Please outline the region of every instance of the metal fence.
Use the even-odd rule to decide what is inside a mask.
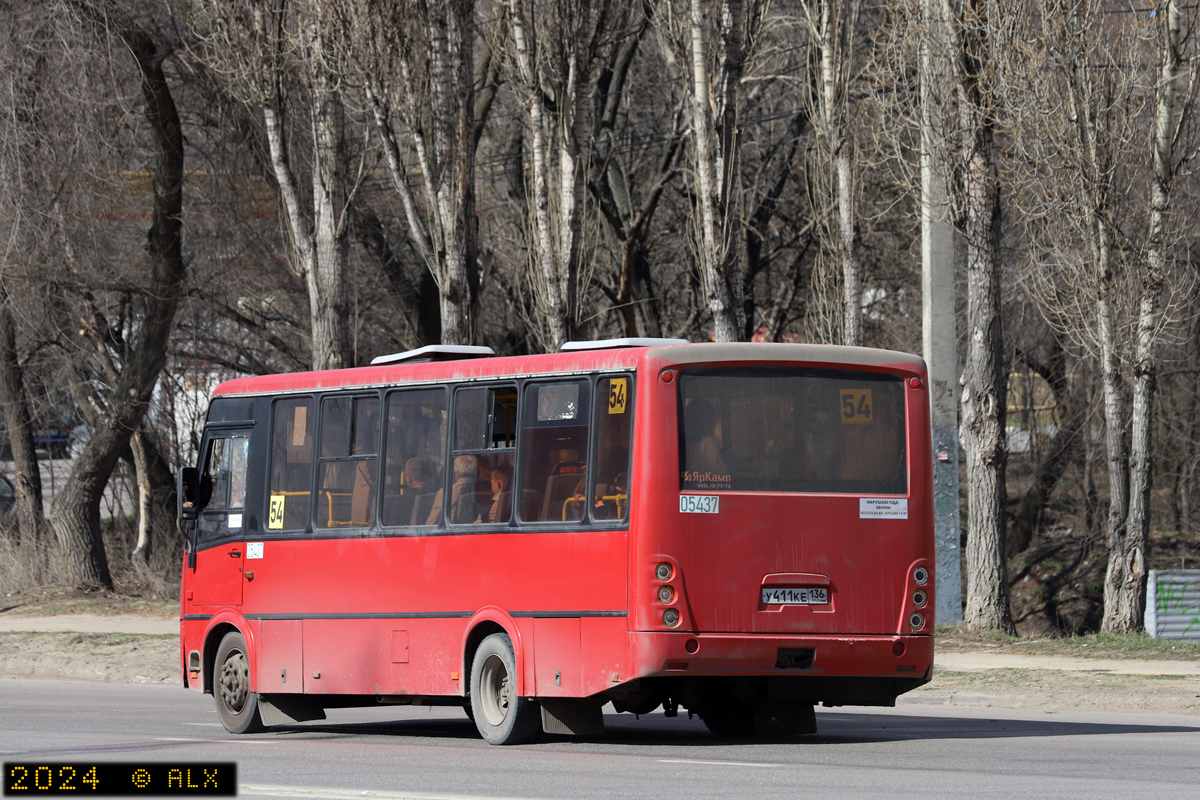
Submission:
[[[1200,570],[1151,570],[1149,574],[1145,620],[1146,631],[1156,638],[1200,641]]]

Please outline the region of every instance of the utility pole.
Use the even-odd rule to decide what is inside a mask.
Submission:
[[[933,465],[936,557],[936,621],[947,626],[961,623],[962,617],[960,546],[958,399],[958,375],[956,349],[954,232],[949,220],[943,165],[937,163],[937,156],[944,151],[944,142],[936,141],[935,128],[937,93],[945,89],[937,59],[944,58],[944,49],[939,46],[945,31],[939,0],[923,0],[924,31],[921,45],[920,82],[922,114],[921,195],[923,352],[928,369],[934,461]]]

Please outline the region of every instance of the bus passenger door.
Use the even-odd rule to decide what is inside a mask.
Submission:
[[[188,600],[195,605],[220,606],[238,606],[242,601],[246,548],[243,532],[250,436],[250,429],[210,431],[205,444],[205,459],[200,479],[199,498],[200,509],[196,525],[196,565],[188,581]]]

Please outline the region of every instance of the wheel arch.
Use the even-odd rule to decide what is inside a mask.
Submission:
[[[237,615],[230,613],[214,617],[205,633],[202,653],[203,673],[203,692],[208,695],[213,693],[216,654],[222,640],[228,633],[235,632],[240,633],[245,641],[252,690],[256,690],[256,650],[254,644],[254,638],[245,620]]]
[[[461,684],[464,696],[470,696],[471,667],[475,652],[481,643],[487,636],[497,633],[507,634],[512,644],[516,675],[516,689],[518,696],[527,696],[525,677],[525,657],[519,629],[514,619],[500,608],[486,608],[478,611],[469,621],[462,651],[462,663]]]

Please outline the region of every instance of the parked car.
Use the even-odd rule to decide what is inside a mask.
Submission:
[[[40,427],[33,430],[34,447],[38,449],[45,449],[50,457],[59,459],[68,457],[72,432],[70,428],[60,428]]]

